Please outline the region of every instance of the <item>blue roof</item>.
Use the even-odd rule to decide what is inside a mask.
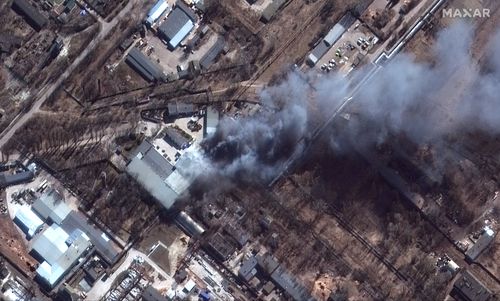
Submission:
[[[193,21],[189,20],[184,25],[179,31],[169,42],[170,47],[175,48],[176,48],[181,41],[187,36],[194,27]]]
[[[159,0],[150,10],[148,13],[147,23],[151,24],[150,25],[155,22],[168,7],[168,3],[164,0]]]

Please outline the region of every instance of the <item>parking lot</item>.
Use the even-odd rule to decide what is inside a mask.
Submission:
[[[378,42],[378,38],[364,25],[360,21],[356,21],[329,50],[316,65],[319,70],[326,73],[333,71],[337,71],[346,74],[350,72],[360,64],[362,60],[374,46]]]

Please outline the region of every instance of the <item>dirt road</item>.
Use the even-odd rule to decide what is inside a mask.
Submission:
[[[33,115],[40,111],[40,109],[43,104],[56,90],[73,72],[80,64],[97,46],[122,19],[127,17],[130,11],[139,0],[131,0],[111,22],[106,22],[101,19],[97,19],[100,24],[100,32],[77,58],[73,62],[57,80],[53,83],[49,84],[40,90],[36,96],[36,100],[29,110],[20,112],[0,135],[0,149],[12,138],[16,131],[22,127]]]

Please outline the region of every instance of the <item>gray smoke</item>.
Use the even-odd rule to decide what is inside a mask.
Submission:
[[[476,62],[471,58],[470,51],[475,29],[465,22],[458,22],[439,33],[434,46],[429,50],[435,57],[435,63],[420,63],[410,54],[400,54],[377,74],[355,97],[352,108],[359,118],[349,123],[342,133],[331,133],[330,137],[336,150],[342,148],[342,137],[359,141],[366,140],[367,144],[386,141],[389,133],[403,134],[417,143],[435,142],[450,134],[466,129],[498,133],[500,129],[500,57],[495,50],[500,47],[500,33],[493,38],[489,54],[489,69],[487,73],[480,73]],[[319,75],[313,72],[306,75],[293,72],[288,75],[285,81],[276,86],[265,88],[261,94],[262,110],[253,116],[237,118],[223,117],[216,133],[203,142],[206,153],[195,165],[209,170],[209,174],[236,181],[268,181],[281,172],[285,163],[292,154],[302,151],[304,144],[298,144],[302,137],[309,137],[314,129],[333,113],[348,94],[349,81],[339,75]],[[360,76],[360,69],[353,76]],[[463,88],[463,92],[455,93]],[[367,124],[370,130],[366,132]]]

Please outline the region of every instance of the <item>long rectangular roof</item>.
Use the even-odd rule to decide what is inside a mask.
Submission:
[[[324,40],[327,45],[331,47],[344,33],[356,20],[356,19],[352,14],[348,13],[347,12],[339,21],[339,22],[334,25],[334,26],[325,37]]]
[[[14,0],[12,4],[12,8],[21,14],[26,18],[28,22],[35,30],[39,31],[45,26],[47,22],[47,18],[40,13],[26,0]]]
[[[200,63],[201,67],[207,70],[214,61],[219,54],[223,51],[225,44],[225,39],[221,36],[219,36],[216,42],[202,58],[201,57]]]
[[[127,56],[126,61],[129,65],[148,81],[152,81],[159,80],[163,78],[163,72],[160,66],[150,60],[136,47],[134,47]]]
[[[15,174],[11,174],[5,173],[0,174],[0,188],[4,188],[8,186],[20,184],[22,183],[31,181],[33,179],[34,175],[31,171],[24,171]]]
[[[168,3],[164,0],[158,0],[158,1],[151,9],[148,13],[146,22],[151,25],[152,24],[168,9]]]

